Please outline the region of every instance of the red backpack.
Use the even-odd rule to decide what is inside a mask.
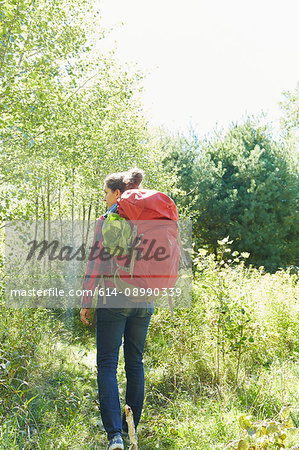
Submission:
[[[117,201],[117,209],[120,216],[128,220],[132,229],[131,246],[130,255],[115,256],[116,269],[113,281],[117,289],[122,292],[135,302],[146,301],[151,301],[156,298],[169,294],[169,288],[173,288],[177,280],[180,254],[180,247],[178,241],[178,214],[176,206],[172,199],[165,194],[154,190],[133,189],[125,191]]]

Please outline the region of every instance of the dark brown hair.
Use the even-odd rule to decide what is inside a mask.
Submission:
[[[105,185],[113,191],[120,189],[121,193],[129,189],[138,189],[143,179],[144,174],[143,170],[137,168],[133,168],[126,172],[113,173],[105,178]]]

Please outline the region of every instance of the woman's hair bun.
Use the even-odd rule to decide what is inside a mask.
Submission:
[[[143,179],[144,174],[143,170],[137,168],[133,168],[128,171],[110,174],[105,179],[105,185],[113,191],[117,190],[118,188],[122,194],[125,190],[132,189],[138,189]]]
[[[139,188],[144,176],[144,172],[140,169],[135,167],[124,173],[123,180],[126,186],[126,190],[129,189],[135,189]]]

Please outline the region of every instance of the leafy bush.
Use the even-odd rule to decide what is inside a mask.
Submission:
[[[264,272],[262,268],[258,270],[252,267],[246,268],[244,262],[239,262],[242,255],[231,256],[230,263],[221,259],[217,261],[214,255],[205,255],[206,251],[201,250],[195,259],[196,269],[194,280],[193,305],[191,310],[179,310],[172,318],[167,311],[158,311],[154,317],[151,325],[153,337],[149,345],[152,356],[151,365],[159,364],[160,372],[175,385],[180,381],[186,387],[193,383],[199,385],[201,380],[216,383],[226,380],[236,385],[242,383],[248,375],[254,375],[261,365],[267,367],[277,360],[282,360],[287,357],[293,358],[299,351],[299,314],[297,276],[286,271],[279,271],[271,275]],[[223,247],[220,257],[229,252],[226,240],[219,244]],[[165,360],[164,354],[166,348],[169,359]]]
[[[244,430],[239,440],[228,444],[224,449],[247,450],[278,449],[283,448],[289,448],[287,442],[291,440],[299,434],[299,429],[295,427],[291,415],[290,409],[285,407],[280,412],[277,418],[270,420],[264,420],[256,421],[252,420],[252,417],[244,415],[240,416],[239,421],[240,426]],[[294,449],[299,447],[293,447]]]

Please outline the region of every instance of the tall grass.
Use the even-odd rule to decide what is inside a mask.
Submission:
[[[139,429],[140,449],[221,449],[230,441],[236,440],[242,432],[238,418],[245,414],[257,421],[274,419],[283,407],[289,406],[294,426],[299,426],[298,404],[299,380],[299,309],[297,276],[289,271],[279,271],[271,275],[251,267],[247,268],[238,254],[225,259],[225,247],[222,259],[217,261],[202,251],[197,255],[191,309],[176,310],[173,317],[168,310],[157,310],[152,318],[144,356],[146,371],[146,398],[143,417]],[[30,309],[16,310],[9,309],[0,303],[0,448],[11,449],[17,448],[70,449],[106,448],[105,435],[95,426],[99,417],[96,387],[95,346],[94,330],[82,327],[77,317],[59,311]],[[119,372],[120,390],[124,392],[125,374],[121,363]],[[285,448],[292,448],[298,438],[289,436]]]
[[[192,305],[192,309],[177,311],[172,318],[168,311],[157,311],[151,323],[151,337],[147,344],[146,362],[150,369],[147,375],[151,388],[147,403],[164,405],[164,411],[169,411],[172,418],[167,429],[184,430],[186,448],[194,441],[193,425],[187,426],[197,412],[197,420],[207,422],[201,429],[211,428],[209,434],[210,438],[198,437],[197,448],[221,448],[224,442],[238,435],[238,416],[245,412],[258,419],[275,417],[284,406],[291,405],[294,423],[298,425],[299,369],[298,365],[299,345],[299,319],[298,276],[281,270],[272,275],[245,265],[240,254],[232,256],[230,261],[223,259],[225,250],[218,261],[212,256],[206,256],[203,250],[196,259]],[[169,448],[185,448],[177,445],[179,439],[168,432]]]

